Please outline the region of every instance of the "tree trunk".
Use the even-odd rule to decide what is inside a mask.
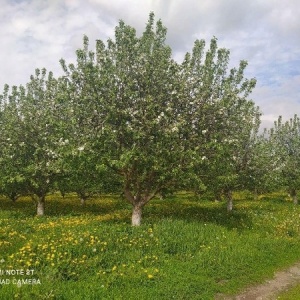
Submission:
[[[17,193],[11,192],[13,193],[8,194],[8,197],[15,203],[17,200],[19,196]]]
[[[298,199],[297,195],[294,195],[293,198],[293,202],[296,206],[298,203]]]
[[[254,200],[258,200],[259,199],[259,195],[257,189],[254,190],[254,196],[253,194]]]
[[[78,191],[77,194],[79,196],[81,205],[84,206],[86,203],[87,198],[88,200],[88,195],[83,192]]]
[[[37,216],[44,216],[45,206],[45,196],[42,196],[38,198],[37,207]]]
[[[138,205],[136,205],[133,207],[132,216],[132,226],[139,226],[141,225],[142,213],[142,206]]]
[[[297,193],[295,189],[294,188],[291,192],[291,196],[293,200],[293,202],[296,206],[298,204],[298,200]]]
[[[227,212],[232,212],[233,208],[233,202],[232,193],[229,189],[229,191],[226,191],[227,205]]]
[[[126,185],[124,189],[124,194],[127,201],[132,204],[133,208],[132,213],[132,226],[139,226],[141,225],[142,213],[142,209],[150,200],[154,198],[157,193],[158,190],[157,190],[150,194],[148,192],[146,195],[142,195],[142,192],[137,192],[134,196],[130,190],[129,185]]]
[[[85,204],[85,200],[87,200],[83,197],[80,197],[80,202],[83,207]]]

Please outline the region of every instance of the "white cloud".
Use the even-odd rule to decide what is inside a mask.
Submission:
[[[300,72],[300,8],[298,0],[247,0],[243,1],[237,0],[150,0],[146,1],[134,0],[116,0],[112,1],[102,0],[54,0],[50,1],[30,0],[0,0],[0,24],[1,28],[0,35],[1,40],[0,61],[1,68],[0,77],[0,90],[4,83],[15,84],[26,83],[29,77],[37,67],[44,67],[57,73],[61,72],[58,61],[62,57],[69,62],[73,62],[75,58],[74,51],[82,45],[82,38],[85,33],[89,36],[92,48],[96,39],[105,40],[109,37],[113,37],[114,29],[119,19],[123,19],[127,23],[135,27],[140,35],[144,27],[150,11],[154,11],[157,18],[161,18],[168,30],[168,37],[167,41],[173,49],[175,58],[182,58],[185,52],[191,50],[195,39],[203,38],[208,42],[214,36],[218,37],[220,47],[225,47],[231,50],[231,65],[237,66],[239,60],[244,59],[249,61],[247,76],[258,78],[258,84],[252,97],[262,109],[264,120],[275,118],[280,114],[290,117],[295,113],[300,114],[299,76]]]
[[[272,126],[275,120],[277,120],[280,115],[284,117],[285,121],[291,118],[296,114],[300,115],[300,92],[299,88],[300,84],[300,75],[299,75],[292,78],[284,80],[280,85],[276,86],[262,86],[258,85],[254,92],[252,96],[255,101],[260,107],[264,113],[262,117],[262,127],[268,127]]]

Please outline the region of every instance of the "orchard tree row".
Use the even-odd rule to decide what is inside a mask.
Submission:
[[[241,61],[238,67],[229,69],[229,50],[218,47],[216,37],[207,46],[204,40],[196,40],[191,52],[186,54],[182,62],[174,61],[170,47],[166,43],[166,29],[160,21],[155,22],[151,12],[143,34],[138,38],[135,29],[120,21],[115,30],[115,37],[105,42],[97,40],[95,50],[90,50],[88,37],[84,37],[83,48],[76,51],[76,63],[67,63],[64,59],[60,61],[65,75],[57,78],[49,71],[37,69],[26,86],[5,87],[0,99],[0,192],[15,201],[21,195],[30,195],[37,204],[37,215],[44,215],[45,196],[51,191],[76,192],[83,201],[94,192],[120,192],[133,207],[132,225],[140,225],[142,208],[157,195],[184,189],[199,193],[207,189],[212,190],[218,198],[222,193],[228,201],[228,210],[232,210],[232,192],[237,189],[247,189],[258,192],[287,186],[296,202],[296,192],[299,186],[300,128],[298,116],[286,124],[279,118],[273,129],[259,136],[260,111],[248,97],[255,86],[257,80],[244,78],[247,61]]]

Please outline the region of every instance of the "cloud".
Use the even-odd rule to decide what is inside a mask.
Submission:
[[[136,28],[139,35],[144,29],[150,11],[154,11],[157,18],[161,18],[168,31],[167,42],[172,47],[174,58],[181,60],[186,51],[191,51],[195,39],[205,39],[208,45],[211,37],[216,36],[220,47],[230,48],[231,54],[231,66],[237,66],[240,59],[246,59],[249,63],[246,73],[246,77],[257,77],[258,83],[252,97],[262,109],[265,120],[277,117],[281,113],[288,117],[300,111],[299,101],[300,49],[300,8],[298,0],[247,0],[243,1],[237,0],[150,0],[141,2],[140,0],[116,0],[112,1],[102,0],[54,0],[50,1],[30,0],[0,0],[1,8],[0,14],[1,38],[0,62],[1,66],[0,79],[0,87],[5,83],[14,84],[26,83],[36,67],[45,67],[57,74],[62,73],[58,60],[62,57],[69,62],[74,62],[76,49],[82,46],[82,36],[88,34],[92,48],[96,39],[106,40],[114,35],[114,29],[120,19]]]
[[[276,86],[272,86],[264,85],[266,86],[258,85],[258,86],[253,93],[252,97],[255,101],[260,107],[263,114],[262,119],[262,127],[271,127],[276,119],[277,120],[280,115],[286,120],[293,117],[295,113],[296,114],[300,115],[300,92],[299,88],[300,84],[300,75],[299,75],[292,78],[288,78],[282,81],[280,85]]]

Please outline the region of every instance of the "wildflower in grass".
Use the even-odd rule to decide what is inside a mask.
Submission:
[[[147,276],[149,279],[153,279],[155,277],[151,274],[147,274],[149,275]]]

